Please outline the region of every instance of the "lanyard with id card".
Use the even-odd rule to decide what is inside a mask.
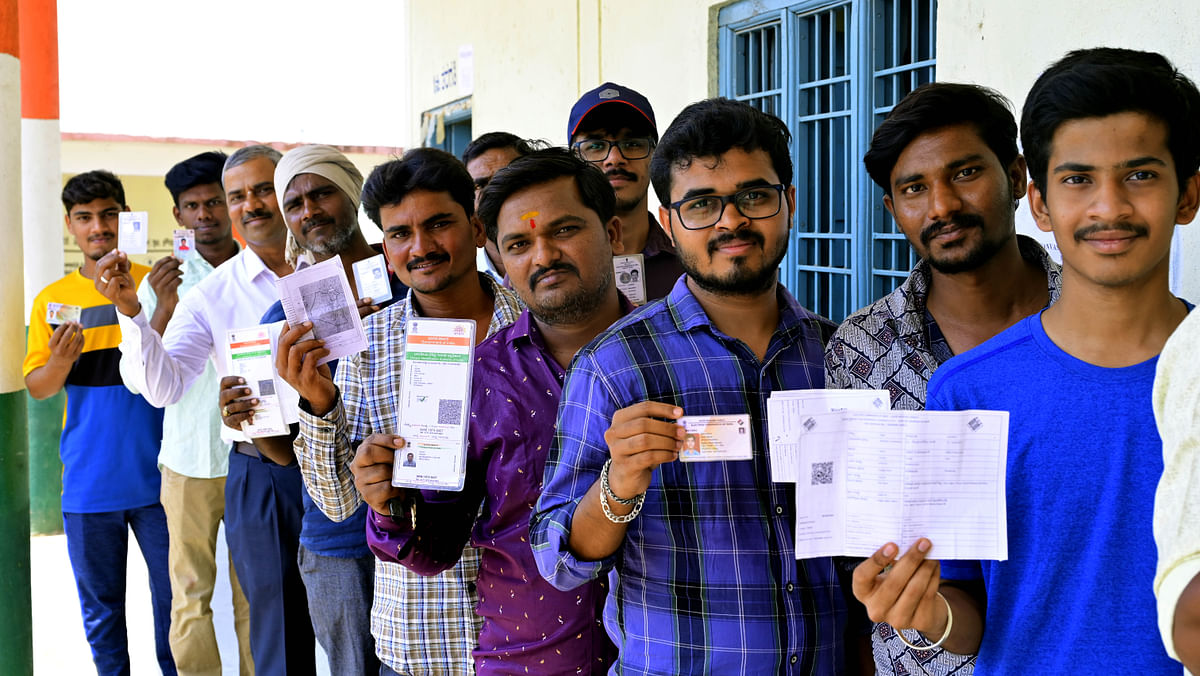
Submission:
[[[405,446],[395,453],[392,482],[393,486],[430,490],[461,491],[465,481],[467,437],[475,341],[475,323],[470,320],[414,318],[406,322],[398,430],[398,436],[405,439]]]

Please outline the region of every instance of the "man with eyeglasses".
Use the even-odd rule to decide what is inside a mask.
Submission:
[[[605,611],[605,624],[620,653],[614,674],[834,674],[847,672],[844,638],[848,605],[832,558],[794,559],[794,486],[770,482],[767,456],[765,404],[772,391],[824,387],[823,348],[835,325],[803,308],[778,281],[777,268],[787,248],[795,201],[788,130],[782,121],[740,102],[713,98],[686,107],[666,131],[651,164],[651,176],[661,204],[659,212],[686,272],[665,299],[634,311],[577,353],[567,374],[540,497],[530,526],[530,542],[540,573],[558,589],[574,589],[616,570]],[[701,426],[744,422],[734,457],[679,462],[689,425]]]
[[[622,223],[622,241],[626,254],[635,254],[632,258],[617,257],[614,264],[627,266],[630,271],[640,271],[639,277],[644,279],[644,289],[640,283],[634,292],[623,290],[637,304],[665,297],[683,272],[674,247],[662,228],[648,210],[649,167],[651,156],[659,139],[653,110],[645,96],[627,87],[607,82],[583,95],[572,107],[568,124],[568,136],[572,149],[583,159],[592,163],[603,171],[616,196],[616,215]],[[637,291],[642,291],[644,297],[636,298]]]

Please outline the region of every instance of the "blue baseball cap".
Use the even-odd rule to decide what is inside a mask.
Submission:
[[[654,141],[658,142],[658,133],[653,110],[648,100],[641,94],[629,88],[611,82],[607,82],[583,94],[571,109],[568,126],[567,142],[573,138],[583,120],[602,106],[621,104],[632,107],[648,121]]]

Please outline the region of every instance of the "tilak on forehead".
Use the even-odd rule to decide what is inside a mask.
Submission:
[[[534,229],[536,226],[534,219],[540,216],[540,212],[536,211],[530,211],[521,215],[520,218],[522,220],[528,220],[530,224],[531,229]]]

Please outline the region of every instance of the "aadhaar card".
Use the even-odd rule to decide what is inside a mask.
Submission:
[[[82,309],[80,306],[51,302],[47,304],[47,311],[46,320],[49,325],[59,325],[69,322],[80,322]]]
[[[120,212],[118,218],[118,249],[127,254],[146,254],[148,250],[148,212],[141,211],[137,212]]]
[[[391,286],[385,260],[383,254],[379,254],[372,257],[352,263],[359,298],[370,298],[373,304],[379,304],[392,300]]]
[[[229,330],[227,335],[230,366],[229,375],[241,376],[245,381],[245,386],[251,390],[250,397],[260,400],[254,411],[253,421],[242,422],[242,429],[249,438],[284,435],[289,433],[289,427],[285,422],[277,389],[270,331],[267,325],[249,328]]]
[[[732,415],[684,416],[677,421],[685,428],[684,446],[679,455],[680,462],[691,462],[741,460],[750,460],[753,456],[753,446],[750,416],[744,414]]]
[[[392,485],[427,490],[461,491],[465,481],[467,436],[475,342],[475,323],[469,320],[414,318],[406,321],[398,432],[407,445],[396,452],[393,467]]]

